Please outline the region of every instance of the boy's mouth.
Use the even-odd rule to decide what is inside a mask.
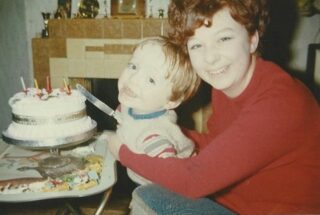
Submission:
[[[129,88],[130,87],[124,86],[120,91],[120,93],[127,95],[125,96],[133,97],[134,98],[138,96]]]

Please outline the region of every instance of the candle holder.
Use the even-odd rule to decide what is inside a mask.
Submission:
[[[158,9],[159,15],[160,20],[161,19],[164,18],[164,9]]]
[[[152,18],[153,18],[153,9],[152,0],[149,0],[148,2],[149,16],[147,17]]]
[[[107,0],[104,0],[104,8],[105,12],[104,10],[105,16],[103,17],[107,18],[108,16],[108,5]]]
[[[45,38],[49,37],[48,24],[51,14],[49,13],[42,12],[42,14],[44,25],[44,29],[42,31],[42,37]]]

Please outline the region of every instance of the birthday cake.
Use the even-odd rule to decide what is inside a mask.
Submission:
[[[41,90],[36,88],[28,88],[23,92],[19,92],[9,99],[9,104],[12,110],[12,121],[5,133],[8,137],[18,140],[34,140],[36,141],[56,139],[68,137],[86,132],[92,130],[96,123],[86,113],[85,97],[76,90],[66,89],[54,89],[48,92],[44,89]]]

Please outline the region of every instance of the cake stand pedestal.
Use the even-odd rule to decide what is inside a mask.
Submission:
[[[66,174],[70,173],[75,170],[82,169],[84,169],[84,161],[80,158],[68,155],[66,156],[60,155],[59,150],[60,149],[51,149],[50,152],[49,156],[43,159],[38,162],[38,167],[32,168],[38,171],[44,178],[50,177],[51,178],[57,178]],[[26,168],[18,169],[21,171],[32,169],[31,167],[24,167]]]
[[[60,149],[50,149],[50,156],[44,159],[39,162],[39,166],[43,167],[44,168],[61,168],[71,163],[72,159],[68,156],[61,156],[59,150]]]

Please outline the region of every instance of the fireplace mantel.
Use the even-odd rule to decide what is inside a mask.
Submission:
[[[73,88],[74,83],[81,83],[91,90],[90,78],[117,79],[120,73],[127,63],[130,57],[136,43],[145,37],[149,37],[163,35],[167,35],[168,29],[168,24],[166,19],[117,19],[107,18],[105,19],[55,19],[49,20],[49,38],[33,38],[32,43],[34,74],[34,78],[38,80],[39,87],[46,87],[46,77],[51,77],[51,83],[54,88],[63,86],[63,80],[67,78]],[[202,108],[194,114],[195,128],[199,131],[206,131],[206,119],[210,113],[210,108]],[[201,98],[207,98],[207,91],[203,91]],[[198,99],[195,103],[200,103]]]
[[[167,19],[117,19],[107,18],[105,19],[55,19],[49,20],[48,29],[49,27],[49,38],[33,38],[32,43],[33,57],[34,75],[40,86],[45,86],[47,76],[51,77],[54,86],[58,84],[58,79],[71,77],[90,78],[116,78],[119,73],[121,68],[128,59],[132,51],[132,47],[142,38],[160,35],[166,35],[168,30]],[[105,73],[101,70],[105,67]],[[110,66],[116,68],[107,68]]]

